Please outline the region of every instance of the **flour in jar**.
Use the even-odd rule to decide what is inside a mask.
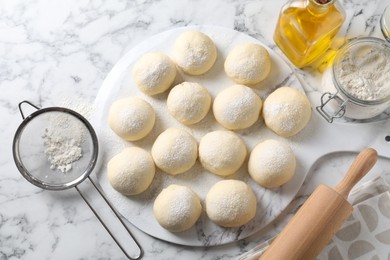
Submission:
[[[351,96],[364,101],[371,101],[382,100],[390,95],[390,53],[385,49],[378,48],[371,45],[364,45],[357,48],[352,49],[346,52],[339,62],[336,69],[335,75],[337,78],[341,87]]]

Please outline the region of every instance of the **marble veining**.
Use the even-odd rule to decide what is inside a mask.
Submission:
[[[278,52],[272,40],[273,30],[283,1],[253,1],[247,0],[237,1],[225,0],[207,1],[143,0],[129,1],[71,0],[67,1],[53,0],[5,0],[0,2],[0,116],[2,120],[0,135],[0,259],[125,259],[122,253],[73,189],[60,192],[44,191],[33,186],[21,177],[14,164],[11,151],[13,134],[22,120],[16,105],[26,99],[41,107],[59,104],[64,100],[77,98],[88,104],[92,104],[103,81],[116,62],[128,51],[141,41],[159,32],[178,27],[192,25],[215,25],[237,30],[257,38]],[[335,184],[341,177],[355,154],[351,152],[324,156],[312,166],[304,184],[297,196],[283,214],[261,232],[255,234],[246,239],[223,246],[211,248],[178,246],[163,242],[146,235],[131,225],[128,225],[145,250],[144,259],[232,259],[275,235],[295,211],[297,207],[319,183]],[[343,0],[347,18],[339,34],[341,39],[359,36],[371,36],[383,38],[380,32],[379,23],[380,14],[389,3],[387,0],[373,0],[367,1]],[[321,89],[319,73],[309,69],[295,70],[312,101],[317,98]],[[388,176],[389,162],[385,159],[381,159],[372,174]]]

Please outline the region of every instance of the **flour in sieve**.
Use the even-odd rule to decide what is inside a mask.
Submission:
[[[76,118],[67,114],[57,112],[53,112],[47,115],[48,125],[43,135],[44,152],[50,164],[50,169],[57,169],[64,173],[70,171],[74,162],[78,160],[82,157],[82,150],[81,146],[86,134],[85,126]]]

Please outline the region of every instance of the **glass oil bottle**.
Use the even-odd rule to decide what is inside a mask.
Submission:
[[[314,61],[327,51],[345,19],[345,11],[337,0],[291,0],[282,7],[274,35],[274,41],[295,66],[299,68],[305,67]]]

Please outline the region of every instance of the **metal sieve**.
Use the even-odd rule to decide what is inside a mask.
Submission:
[[[28,101],[22,101],[19,105],[19,110],[23,119],[15,134],[13,142],[13,155],[16,166],[24,178],[34,185],[46,190],[64,190],[74,187],[93,212],[100,222],[123,252],[130,259],[138,259],[142,257],[143,251],[113,206],[89,176],[93,170],[97,162],[98,156],[98,139],[94,130],[90,123],[80,114],[72,110],[61,107],[50,107],[41,109]],[[115,215],[125,229],[128,241],[124,242],[122,237],[112,232],[102,217],[92,205],[92,201],[88,197],[77,185],[78,185],[88,178],[94,188],[87,191],[92,192],[97,191]],[[56,144],[59,142],[67,142],[71,142],[72,147],[80,148],[82,156],[73,161],[66,161],[67,157],[63,156],[65,161],[66,167],[55,163],[56,155],[60,152],[57,147],[65,144]],[[37,110],[26,117],[22,108],[23,103],[28,105]],[[49,131],[51,135],[53,147],[47,147],[47,141],[45,144],[45,139]],[[129,247],[138,251],[135,257],[131,257]],[[48,151],[54,154],[52,161],[48,155]],[[67,145],[63,151],[69,152]]]

